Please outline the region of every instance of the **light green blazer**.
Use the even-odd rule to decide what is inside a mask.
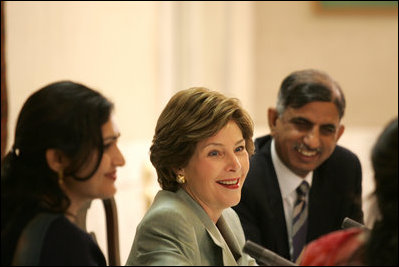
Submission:
[[[245,241],[243,230],[237,215],[231,208],[224,210],[216,226],[200,205],[189,196],[183,189],[179,189],[176,193],[164,190],[159,191],[155,197],[152,205],[138,226],[134,240],[126,265],[219,265],[256,265],[255,260],[246,254],[242,252]]]

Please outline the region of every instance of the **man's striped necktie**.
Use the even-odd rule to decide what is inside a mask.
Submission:
[[[293,256],[291,260],[296,261],[306,242],[307,230],[307,224],[308,211],[307,207],[306,198],[309,188],[308,182],[304,181],[296,188],[297,195],[297,199],[294,205],[293,214],[293,229],[292,233],[293,245]]]

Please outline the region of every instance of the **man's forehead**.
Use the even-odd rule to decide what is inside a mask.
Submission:
[[[334,125],[338,124],[340,120],[339,115],[338,109],[333,102],[311,102],[299,108],[288,107],[282,115],[287,119],[291,120],[294,119],[299,119],[306,120],[313,123],[324,124],[334,124]]]

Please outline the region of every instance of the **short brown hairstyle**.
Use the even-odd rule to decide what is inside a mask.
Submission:
[[[176,180],[176,176],[175,169],[185,167],[191,158],[198,142],[214,135],[225,126],[228,122],[232,120],[236,122],[242,133],[245,140],[247,152],[250,156],[254,153],[253,134],[253,121],[247,112],[242,108],[239,100],[235,98],[230,98],[216,91],[212,91],[206,88],[200,87],[195,87],[177,92],[169,101],[158,119],[150,151],[150,159],[157,172],[158,177],[158,181],[162,189],[171,191],[175,191],[180,187]]]

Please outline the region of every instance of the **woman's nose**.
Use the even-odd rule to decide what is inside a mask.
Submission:
[[[233,154],[229,156],[228,159],[227,167],[228,171],[236,171],[241,169],[241,164],[239,158],[234,154]]]
[[[124,166],[125,164],[125,160],[123,155],[119,148],[120,147],[117,147],[115,156],[114,157],[114,164],[117,166]]]

